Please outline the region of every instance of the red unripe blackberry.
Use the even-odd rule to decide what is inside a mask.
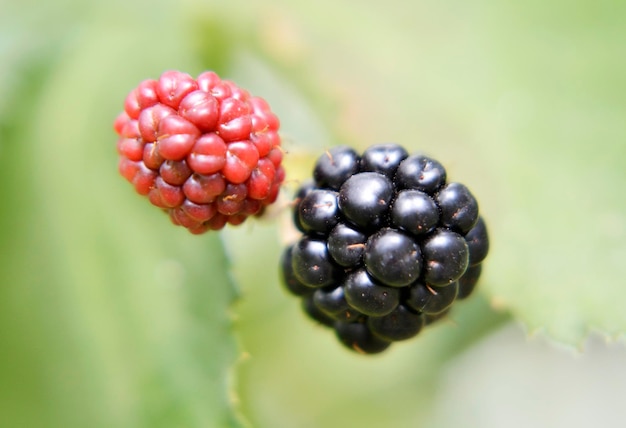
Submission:
[[[240,225],[247,217],[260,214],[264,207],[275,201],[285,175],[282,165],[281,141],[278,132],[280,122],[263,99],[252,96],[244,89],[210,71],[202,73],[195,79],[188,74],[177,71],[165,71],[158,80],[150,79],[142,82],[128,94],[124,103],[124,111],[115,119],[114,128],[119,137],[117,145],[120,175],[133,184],[139,194],[147,196],[150,202],[168,213],[173,223],[184,227],[196,234],[223,228],[227,224]]]

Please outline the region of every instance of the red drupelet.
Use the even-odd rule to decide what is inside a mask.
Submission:
[[[202,73],[196,78],[178,71],[165,71],[158,80],[150,79],[142,82],[126,96],[123,112],[114,121],[114,128],[118,135],[119,170],[122,176],[133,185],[138,193],[147,197],[151,203],[167,212],[174,224],[183,226],[195,234],[222,229],[226,224],[239,225],[248,217],[260,214],[265,207],[276,200],[285,175],[282,163],[281,139],[278,133],[279,121],[263,98],[251,96],[247,91],[209,71]]]

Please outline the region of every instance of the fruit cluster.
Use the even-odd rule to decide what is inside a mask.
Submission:
[[[426,326],[443,317],[450,309],[455,300],[463,299],[471,293],[481,273],[481,263],[487,255],[489,244],[485,223],[480,216],[477,201],[465,185],[455,182],[447,182],[446,171],[438,161],[420,154],[411,155],[398,144],[381,144],[370,147],[360,155],[351,148],[344,146],[335,147],[318,158],[313,171],[313,180],[302,185],[297,192],[294,204],[294,223],[303,235],[283,253],[281,268],[284,283],[291,294],[301,297],[304,310],[312,318],[333,329],[341,343],[360,353],[376,353],[384,351],[392,342],[405,340],[415,336]]]
[[[198,234],[223,228],[226,223],[236,225],[241,223],[249,216],[259,214],[268,205],[275,201],[285,174],[282,165],[281,141],[278,133],[279,121],[262,98],[251,96],[247,91],[209,71],[201,74],[195,79],[189,75],[178,71],[165,71],[157,81],[152,79],[141,82],[126,98],[123,112],[115,119],[114,128],[118,135],[119,170],[122,176],[132,183],[139,194],[147,196],[152,204],[166,211],[174,224],[186,227],[191,233]]]

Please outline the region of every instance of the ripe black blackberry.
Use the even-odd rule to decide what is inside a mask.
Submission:
[[[398,144],[379,144],[369,148],[360,155],[353,149],[346,146],[332,148],[318,158],[313,171],[313,178],[298,189],[294,203],[293,221],[302,234],[298,241],[286,249],[281,262],[282,276],[287,291],[301,298],[305,313],[314,320],[334,330],[339,341],[350,349],[367,354],[382,352],[394,342],[413,338],[424,328],[447,315],[456,300],[464,299],[472,293],[480,276],[483,261],[489,251],[489,241],[485,222],[479,214],[478,203],[468,188],[460,183],[448,181],[446,169],[437,161],[423,154],[411,155]]]

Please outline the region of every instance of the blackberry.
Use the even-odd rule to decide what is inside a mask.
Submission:
[[[421,271],[422,257],[420,249],[418,245],[412,238],[401,232],[390,228],[385,228],[372,235],[368,240],[365,251],[365,267],[370,274],[383,283],[393,287],[401,287],[409,285],[419,277]]]
[[[405,304],[412,309],[418,312],[422,312],[426,314],[437,314],[447,309],[454,301],[457,297],[459,289],[458,281],[443,287],[433,287],[423,284],[415,284],[409,289],[409,293],[405,300]]]
[[[189,75],[178,71],[165,71],[158,80],[150,79],[142,82],[125,98],[124,111],[115,119],[114,128],[118,135],[119,171],[124,178],[132,183],[138,193],[147,197],[151,203],[166,212],[173,223],[184,227],[194,234],[221,229],[227,224],[239,225],[248,217],[262,214],[265,207],[275,201],[285,175],[282,165],[281,141],[278,133],[279,121],[262,98],[251,96],[247,91],[209,71],[201,74],[195,79]]]
[[[334,283],[339,270],[332,262],[328,253],[326,242],[322,240],[312,238],[305,236],[293,247],[292,254],[292,267],[294,276],[303,284],[310,287],[321,287],[330,285]]]
[[[345,278],[343,285],[346,299],[350,306],[363,314],[373,316],[381,316],[390,313],[399,303],[400,292],[397,288],[391,287],[378,283],[369,275],[365,269],[359,269],[349,273]]]
[[[339,207],[344,216],[353,224],[366,230],[371,230],[379,227],[385,223],[389,205],[394,195],[394,187],[392,181],[384,175],[373,172],[364,172],[353,175],[344,182],[339,191]]]
[[[331,149],[319,158],[316,164],[313,172],[313,176],[317,185],[321,187],[326,187],[331,189],[338,190],[347,179],[358,171],[359,165],[359,159],[358,155],[352,148],[345,146],[339,146]]]
[[[360,263],[366,247],[367,235],[344,223],[338,223],[328,236],[327,244],[330,255],[337,264],[347,268],[356,266]]]
[[[424,260],[424,278],[426,283],[435,286],[442,286],[450,284],[460,278],[467,268],[469,260],[469,248],[463,236],[444,228],[439,228],[432,234],[423,241],[422,248]]]
[[[480,264],[486,257],[489,249],[489,241],[485,223],[482,217],[479,217],[477,222],[471,230],[464,236],[468,246],[470,256],[469,259],[469,265],[472,266]]]
[[[312,294],[315,290],[314,288],[304,285],[295,275],[292,263],[293,253],[293,246],[289,246],[283,253],[281,259],[281,270],[283,283],[290,293],[297,296],[304,296]]]
[[[394,342],[406,340],[419,334],[422,329],[445,317],[457,301],[468,297],[474,290],[489,249],[489,241],[485,221],[479,214],[477,201],[467,187],[460,183],[447,181],[447,172],[439,161],[422,154],[410,155],[400,145],[390,143],[371,146],[361,154],[346,146],[338,146],[321,155],[314,166],[313,179],[302,184],[295,194],[293,221],[302,235],[296,243],[286,249],[281,262],[282,278],[289,293],[302,299],[305,312],[313,319],[333,329],[341,344],[361,353],[380,353]],[[219,181],[210,181],[203,185],[208,189],[219,187]],[[180,166],[178,175],[184,176],[185,170]]]
[[[302,308],[305,313],[313,320],[324,326],[330,327],[334,327],[336,321],[331,317],[318,308],[318,306],[314,303],[312,295],[307,295],[302,300]]]
[[[414,235],[422,235],[431,232],[439,224],[439,208],[433,199],[426,193],[416,190],[402,190],[397,195],[391,208],[391,224]]]
[[[348,304],[346,299],[344,287],[340,286],[336,286],[333,288],[321,288],[316,290],[313,294],[313,302],[317,308],[335,320],[344,321],[356,321],[362,314]]]
[[[440,190],[436,195],[435,200],[441,211],[441,221],[442,225],[465,234],[475,225],[478,219],[478,206],[477,202],[467,188],[467,187],[460,183],[449,183]]]
[[[337,199],[337,192],[331,190],[321,189],[313,189],[304,196],[299,204],[299,223],[301,228],[308,232],[328,233],[339,221]]]
[[[308,180],[301,185],[298,190],[294,197],[293,204],[293,220],[294,224],[299,231],[306,233],[307,231],[301,223],[300,220],[300,210],[299,205],[304,198],[308,193],[316,188],[315,182],[312,180]]]
[[[391,341],[380,338],[374,335],[366,324],[357,322],[356,323],[336,322],[334,328],[339,341],[347,347],[357,352],[364,354],[374,354],[382,352],[388,348],[391,344]]]
[[[474,290],[480,276],[482,269],[482,264],[478,264],[469,267],[462,277],[458,281],[459,285],[459,289],[457,299],[461,300],[467,298]]]
[[[401,162],[408,157],[407,151],[399,145],[395,144],[380,144],[372,146],[365,151],[364,152],[360,160],[360,172],[366,172],[368,171],[381,173],[393,179],[396,171]]]
[[[417,335],[421,330],[425,323],[424,314],[412,311],[404,305],[398,305],[392,312],[384,316],[378,317],[370,317],[368,320],[368,326],[371,332],[376,336],[382,339],[390,341],[399,341],[408,339]]]
[[[399,189],[410,189],[419,190],[432,195],[436,191],[446,182],[447,173],[445,169],[439,162],[424,155],[412,155],[404,160],[398,168],[395,175],[395,181]]]

